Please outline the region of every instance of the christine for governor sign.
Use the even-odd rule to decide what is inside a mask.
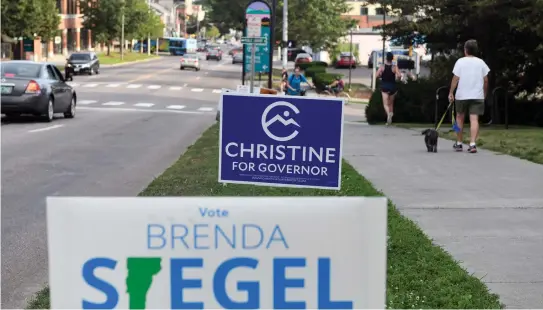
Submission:
[[[343,103],[341,99],[278,96],[232,93],[224,93],[222,97],[220,132],[219,182],[277,186],[322,188],[327,189],[340,189],[342,153],[343,111]]]
[[[239,198],[65,198],[56,197],[47,199],[47,215],[51,308],[86,309],[271,309],[300,309],[304,308],[337,309],[383,308],[385,304],[386,246],[386,198],[339,197],[335,198],[283,198],[279,197]]]

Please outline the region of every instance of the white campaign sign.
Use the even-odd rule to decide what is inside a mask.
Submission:
[[[47,202],[47,217],[51,308],[83,309],[87,308],[176,309],[186,308],[217,309],[300,308],[355,309],[368,308],[381,309],[385,306],[386,284],[386,246],[387,198],[339,197],[280,197],[212,198],[142,197],[126,198],[48,197]]]
[[[250,85],[237,85],[237,92],[240,93],[249,94],[250,92]],[[260,94],[261,87],[253,87],[253,94]]]

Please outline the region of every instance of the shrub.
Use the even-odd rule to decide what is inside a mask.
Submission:
[[[335,80],[336,76],[344,76],[340,74],[324,73],[326,72],[322,73],[316,73],[314,77],[313,78],[313,84],[314,82],[316,88],[321,91],[325,89],[325,85],[326,86],[330,84]]]
[[[316,74],[323,73],[327,72],[326,71],[326,67],[319,66],[315,65],[315,66],[308,67],[305,71],[306,78],[307,77],[314,78]]]
[[[305,70],[310,67],[316,66],[320,66],[325,68],[327,67],[327,63],[326,62],[318,61],[315,61],[307,63],[302,63],[295,65],[299,67],[300,67],[301,70]]]
[[[435,119],[436,91],[439,87],[444,86],[441,82],[421,78],[416,81],[411,81],[406,84],[398,83],[398,92],[395,99],[394,110],[394,121],[401,123],[433,123]],[[509,123],[513,125],[526,125],[543,126],[543,101],[514,100],[510,95],[509,102]],[[369,103],[366,108],[366,116],[368,123],[373,124],[383,122],[387,119],[383,107],[379,81],[377,81],[376,91],[372,93]],[[490,119],[490,114],[494,114],[493,124],[503,123],[505,110],[503,96],[498,98],[497,106],[495,109],[500,112],[493,112],[490,107],[493,103],[491,98],[486,102],[485,115],[481,121],[487,123]],[[447,98],[448,89],[444,89],[440,94],[440,99],[438,103],[438,117],[440,118],[444,112],[448,104]],[[445,117],[445,123],[450,123],[450,117]],[[466,122],[469,120],[466,115]]]

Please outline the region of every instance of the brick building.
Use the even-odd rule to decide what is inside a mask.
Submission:
[[[83,20],[83,16],[80,12],[79,6],[78,4],[79,0],[57,0],[57,7],[61,20],[59,26],[59,34],[54,39],[47,43],[47,48],[48,56],[51,57],[56,54],[68,55],[71,52],[83,50],[92,50],[93,48],[92,35],[91,30],[85,29],[82,24]]]

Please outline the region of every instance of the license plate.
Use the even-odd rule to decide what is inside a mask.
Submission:
[[[79,72],[80,70],[80,68],[75,68],[74,70],[75,72]]]
[[[13,87],[9,86],[1,86],[1,94],[11,94],[12,92]]]

